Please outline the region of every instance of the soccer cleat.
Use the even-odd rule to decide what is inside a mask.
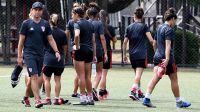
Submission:
[[[104,96],[103,94],[104,99],[107,99],[109,95],[109,93],[105,88],[104,92]]]
[[[70,96],[73,97],[79,98],[80,96],[80,94],[76,93],[74,93]]]
[[[157,107],[152,104],[150,99],[146,98],[144,98],[143,105],[151,108],[155,108]]]
[[[192,105],[191,104],[190,102],[183,101],[179,101],[181,102],[176,102],[176,107],[179,108],[186,108]]]
[[[25,104],[25,107],[31,107],[30,102],[28,98],[29,97],[25,97],[21,100],[22,104]]]
[[[40,100],[36,100],[35,103],[35,108],[40,108],[44,105],[43,104]]]
[[[60,99],[54,99],[53,104],[56,105],[60,105],[59,100]]]
[[[42,101],[43,105],[51,105],[52,104],[51,99],[46,99]]]
[[[138,94],[139,99],[141,99],[145,98],[145,97],[142,91],[140,90],[139,89]]]
[[[97,92],[94,88],[92,89],[93,97],[94,101],[99,101],[97,93]]]
[[[129,93],[129,97],[133,100],[139,100],[138,94],[135,92],[133,91],[132,90],[130,95]]]
[[[88,105],[88,102],[84,101],[84,102],[75,103],[72,105],[81,105],[85,106]]]
[[[87,102],[89,106],[90,105],[95,105],[94,100],[89,101]]]

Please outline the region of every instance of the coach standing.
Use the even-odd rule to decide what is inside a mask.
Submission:
[[[41,18],[43,11],[43,4],[40,2],[35,2],[32,6],[31,10],[33,18],[23,21],[19,34],[18,54],[18,60],[17,58],[18,64],[22,66],[23,58],[24,58],[26,66],[27,64],[27,68],[29,75],[30,78],[31,76],[31,86],[35,99],[35,107],[38,108],[42,107],[43,105],[40,100],[39,91],[38,80],[38,76],[40,76],[43,63],[44,47],[46,44],[46,42],[50,42],[49,43],[55,52],[56,57],[60,62],[60,55],[55,42],[53,38],[51,29],[49,23]],[[22,54],[22,48],[23,50],[23,57]],[[27,101],[29,101],[28,99],[27,97]]]

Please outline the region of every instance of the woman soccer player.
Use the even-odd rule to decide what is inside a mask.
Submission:
[[[124,41],[123,46],[124,62],[127,62],[126,49],[126,47],[129,40],[129,55],[131,64],[135,74],[134,85],[133,83],[131,94],[130,93],[129,97],[134,100],[139,100],[140,98],[144,98],[144,96],[141,90],[140,86],[140,82],[142,74],[147,65],[147,52],[146,41],[148,39],[152,45],[153,43],[153,39],[151,35],[150,31],[146,24],[142,23],[142,19],[144,14],[144,12],[142,8],[137,8],[134,13],[134,23],[130,24],[126,30],[126,35]]]
[[[61,76],[64,70],[64,58],[66,54],[67,48],[67,39],[66,35],[63,30],[59,29],[57,25],[58,25],[59,20],[58,19],[58,15],[56,14],[52,14],[50,17],[50,23],[52,31],[52,34],[55,41],[57,45],[57,47],[60,52],[61,56],[61,60],[58,62],[54,54],[53,50],[50,45],[47,45],[47,46],[44,57],[44,61],[43,74],[44,72],[43,78],[44,76],[46,98],[43,102],[43,104],[47,105],[51,105],[51,94],[50,96],[51,90],[51,84],[50,82],[52,74],[54,74],[55,88],[55,98],[53,104],[55,105],[59,105],[59,99],[61,88]]]

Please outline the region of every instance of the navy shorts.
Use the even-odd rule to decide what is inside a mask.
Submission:
[[[176,73],[177,71],[177,67],[175,63],[171,64],[169,64],[167,65],[165,74],[168,75],[173,74],[171,73]],[[156,66],[160,63],[154,63],[155,67]]]
[[[146,68],[147,66],[147,58],[145,59],[131,60],[130,58],[131,64],[133,69],[140,68]]]
[[[45,66],[43,68],[43,72],[45,76],[50,77],[52,76],[53,73],[55,76],[61,76],[62,72],[63,74],[64,68],[55,67]]]
[[[103,69],[108,69],[112,68],[112,51],[107,51],[108,61],[107,62],[103,62]]]
[[[27,66],[27,70],[30,78],[32,75],[38,74],[38,76],[40,76],[42,71],[43,63],[43,59],[45,58],[41,57],[43,58],[39,57],[24,57],[25,63]]]
[[[93,61],[93,52],[90,48],[84,47],[80,47],[80,49],[78,50],[73,50],[73,56],[74,60],[79,61],[83,61],[87,63],[89,63]]]

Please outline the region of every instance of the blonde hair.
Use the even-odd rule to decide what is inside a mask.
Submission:
[[[57,26],[59,17],[58,14],[52,14],[50,17],[50,21],[51,25],[56,26]]]

